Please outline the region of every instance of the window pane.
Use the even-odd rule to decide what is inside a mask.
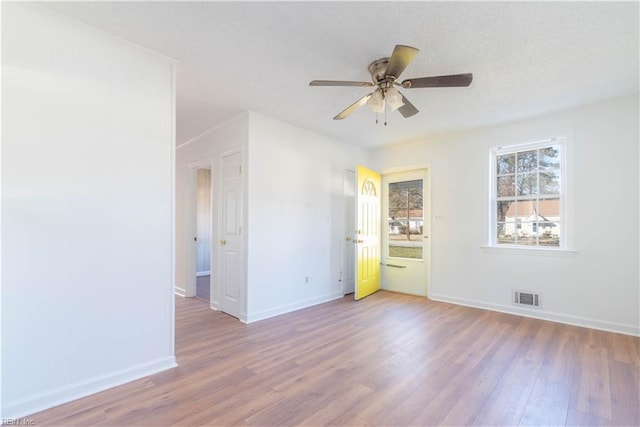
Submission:
[[[423,259],[422,251],[422,247],[399,246],[393,245],[389,245],[389,257],[400,258],[415,259],[419,259],[419,260]]]
[[[530,221],[521,221],[516,240],[516,244],[529,246],[532,245],[537,245],[537,223]]]
[[[509,216],[512,221],[515,216],[515,201],[499,201],[497,203],[496,218],[498,222],[504,222]]]
[[[497,174],[500,175],[507,174],[511,174],[515,172],[515,153],[510,154],[496,156],[496,166]]]
[[[517,201],[517,219],[520,221],[537,221],[537,213],[538,209],[536,200],[529,200],[525,201]]]
[[[406,207],[404,208],[390,208],[389,211],[389,219],[392,220],[390,219],[404,218],[406,215]]]
[[[527,195],[538,194],[537,173],[529,173],[521,174],[517,175],[517,195]]]
[[[539,175],[539,180],[540,194],[560,194],[560,170],[549,170],[547,171],[541,171]]]
[[[515,244],[515,224],[512,222],[509,223],[497,223],[497,227],[496,242],[499,244]]]
[[[539,170],[554,169],[560,169],[560,151],[558,146],[544,148],[539,150]]]
[[[418,180],[389,183],[389,199],[388,226],[389,256],[394,257],[416,259],[422,259],[423,231],[423,180]]]
[[[539,226],[539,245],[542,246],[555,247],[559,247],[560,241],[560,223],[548,222],[541,222]]]
[[[514,177],[513,175],[509,176],[497,177],[497,197],[508,197],[515,196],[515,192]]]
[[[561,233],[560,224],[560,198],[555,198],[553,199],[539,200],[539,244],[545,246],[559,246]]]
[[[560,198],[554,198],[552,199],[543,199],[539,200],[539,215],[542,220],[547,221],[558,222],[560,217]]]
[[[517,152],[517,172],[528,172],[537,170],[537,150],[531,150],[529,151]]]

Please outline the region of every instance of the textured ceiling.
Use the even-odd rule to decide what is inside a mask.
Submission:
[[[44,6],[178,60],[177,83],[177,141],[178,145],[247,109],[363,147],[375,147],[418,140],[448,132],[510,121],[638,92],[639,58],[639,2],[273,2],[184,2],[53,2]],[[388,115],[389,126],[375,125],[375,114],[365,106],[343,121],[335,121],[331,118],[371,89],[352,87],[308,87],[308,82],[315,79],[368,81],[367,64],[381,57],[389,56],[396,44],[410,45],[421,49],[414,62],[406,69],[401,78],[472,72],[475,78],[470,88],[405,89],[405,95],[421,112],[406,120],[396,112]]]

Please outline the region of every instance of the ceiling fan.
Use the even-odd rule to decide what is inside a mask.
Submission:
[[[418,113],[417,108],[412,104],[397,90],[395,86],[407,89],[437,87],[466,87],[470,85],[473,77],[472,73],[406,79],[400,83],[396,81],[400,75],[413,60],[420,50],[410,46],[396,45],[391,56],[379,59],[371,63],[368,68],[373,82],[320,80],[314,80],[309,83],[310,86],[346,86],[377,87],[373,92],[364,96],[334,117],[334,120],[340,120],[347,117],[360,107],[366,104],[377,113],[386,113],[386,105],[392,111],[398,110],[405,119]]]

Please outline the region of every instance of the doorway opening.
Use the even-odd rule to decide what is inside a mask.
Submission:
[[[343,198],[344,202],[343,231],[344,238],[343,245],[343,258],[340,279],[343,285],[343,295],[353,294],[355,291],[355,248],[353,240],[356,234],[356,178],[355,171],[344,171],[343,178]]]
[[[343,186],[344,214],[342,225],[344,236],[340,279],[343,283],[343,291],[344,295],[354,292],[354,281],[356,290],[355,299],[359,299],[357,293],[359,282],[365,276],[378,276],[379,284],[378,289],[428,297],[430,292],[431,250],[430,240],[431,220],[430,168],[426,165],[407,168],[400,168],[384,171],[379,182],[375,185],[365,180],[361,183],[356,173],[347,170],[343,176]],[[377,194],[381,199],[376,203],[364,196],[372,196]],[[376,172],[358,167],[371,175]],[[372,236],[376,238],[369,243],[367,239]]]
[[[215,172],[214,165],[214,158],[207,158],[187,165],[188,171],[188,177],[185,189],[186,195],[185,218],[186,222],[185,245],[185,288],[184,297],[194,297],[208,302],[210,308],[215,308],[215,280],[212,275],[216,273],[213,242],[215,235],[214,221],[215,215],[215,195],[214,176]]]
[[[212,265],[211,261],[212,221],[212,184],[211,179],[212,175],[210,166],[196,169],[196,232],[194,240],[196,245],[196,291],[195,296],[210,303],[211,301],[211,275]]]
[[[429,296],[430,260],[430,188],[428,167],[416,169],[391,171],[382,174],[382,214],[384,218],[381,242],[382,288],[387,290],[414,295]]]

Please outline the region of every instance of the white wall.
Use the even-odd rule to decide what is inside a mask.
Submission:
[[[231,150],[245,150],[248,142],[248,121],[249,113],[243,113],[226,122],[179,146],[176,151],[176,167],[175,180],[176,202],[176,262],[175,274],[176,294],[184,296],[195,296],[196,252],[196,244],[192,241],[196,231],[196,214],[195,210],[196,192],[196,168],[203,167],[211,167],[213,179],[213,224],[217,224],[217,203],[216,195],[220,192],[218,161],[222,154]],[[211,304],[213,308],[218,308],[218,295],[214,283],[214,292],[211,296]],[[246,281],[243,270],[241,277],[242,282],[241,286],[242,290],[246,291]],[[217,242],[215,225],[210,239]],[[246,219],[243,219],[243,229],[246,229]],[[243,204],[246,206],[246,190]],[[217,268],[213,264],[212,271]],[[216,279],[212,274],[212,281]]]
[[[176,365],[173,353],[172,189],[173,151],[173,63],[33,5],[4,2],[2,17],[2,290],[2,418],[17,417]]]
[[[431,295],[434,299],[516,313],[631,334],[640,334],[638,250],[639,220],[639,167],[638,95],[518,122],[440,137],[410,145],[379,150],[373,154],[374,164],[379,170],[423,162],[431,163],[432,201],[432,225],[431,240],[432,258]],[[557,135],[568,135],[572,154],[568,164],[573,212],[569,219],[572,223],[576,253],[562,256],[548,256],[483,249],[486,240],[489,147],[535,140]],[[541,293],[541,306],[539,310],[516,307],[510,304],[511,289],[533,290]]]
[[[342,284],[338,281],[344,244],[343,217],[343,176],[345,170],[354,170],[356,166],[367,162],[367,156],[363,150],[304,129],[250,112],[248,163],[249,182],[248,213],[248,286],[247,321],[253,321],[334,299],[342,296]]]

